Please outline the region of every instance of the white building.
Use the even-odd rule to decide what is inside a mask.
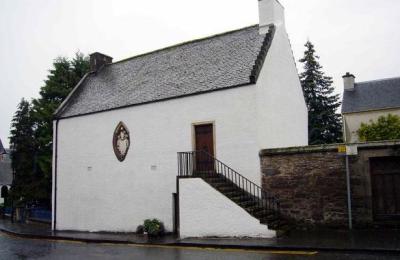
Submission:
[[[179,229],[182,237],[195,236],[271,236],[275,234],[265,225],[264,216],[260,217],[226,194],[229,190],[210,185],[209,178],[177,178],[178,173],[195,177],[195,168],[201,165],[214,172],[220,181],[227,181],[220,176],[225,173],[252,202],[259,202],[261,177],[258,153],[260,149],[303,145],[307,145],[307,111],[284,21],[283,7],[277,0],[260,0],[259,4],[260,24],[194,41],[184,43],[112,63],[111,57],[98,53],[91,54],[91,72],[84,77],[56,112],[54,125],[53,196],[53,228],[57,230],[110,231],[133,232],[146,218],[157,218],[163,221],[167,230]],[[179,168],[177,161],[177,152],[204,150],[211,156],[204,160],[191,154],[182,154]],[[212,159],[211,155],[234,169],[235,173]],[[192,158],[192,166],[182,165]],[[172,194],[177,192],[178,199],[174,200]]]
[[[382,116],[386,116],[389,114],[400,116],[400,77],[394,78],[382,79],[363,82],[355,82],[355,76],[349,73],[343,76],[344,82],[344,89],[342,105],[342,111],[344,126],[344,139],[346,143],[356,143],[360,142],[358,135],[358,131],[362,123],[369,124],[373,121],[377,121]]]

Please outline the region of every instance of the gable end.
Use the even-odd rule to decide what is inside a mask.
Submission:
[[[273,40],[276,29],[274,25],[270,25],[272,26],[269,26],[269,31],[266,35],[263,42],[262,46],[252,70],[250,77],[250,81],[251,85],[256,83],[263,65]]]

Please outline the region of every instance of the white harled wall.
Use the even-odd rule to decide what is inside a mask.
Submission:
[[[276,26],[275,34],[257,82],[256,93],[257,104],[258,134],[258,143],[260,149],[264,149],[308,145],[308,114],[298,74],[287,33],[283,24]]]
[[[217,236],[224,237],[259,237],[270,238],[275,236],[276,232],[272,230],[268,229],[267,225],[260,224],[260,221],[252,216],[239,206],[226,197],[200,178],[193,179],[179,179],[179,185],[180,221],[180,238],[191,237],[213,237]]]
[[[147,218],[160,218],[168,230],[172,230],[172,193],[176,191],[177,159],[176,152],[193,150],[192,133],[192,123],[214,121],[215,128],[216,157],[258,185],[261,180],[258,153],[259,149],[300,145],[307,145],[307,115],[293,60],[287,59],[281,60],[281,55],[291,51],[280,45],[285,43],[285,34],[278,29],[256,86],[254,85],[137,106],[84,116],[60,120],[58,125],[57,196],[56,214],[57,218],[56,229],[62,230],[109,231],[132,231]],[[115,127],[122,120],[130,131],[131,146],[125,161],[119,162],[115,157],[112,146],[112,137]]]
[[[360,142],[357,132],[361,126],[362,123],[369,124],[371,120],[376,122],[380,116],[386,116],[389,114],[400,116],[400,108],[394,109],[386,109],[371,111],[367,111],[352,113],[347,113],[343,114],[344,128],[344,137],[346,143],[355,143]]]
[[[172,193],[176,192],[177,152],[192,150],[192,123],[214,121],[215,129],[216,157],[255,182],[260,182],[260,174],[258,153],[259,148],[256,142],[255,86],[248,86],[189,97],[154,103],[73,118],[60,120],[58,127],[57,200],[57,230],[113,231],[132,231],[147,218],[158,218],[164,222],[167,229],[172,230]],[[112,140],[114,129],[122,120],[130,131],[131,145],[125,161],[119,162],[113,153]]]
[[[56,230],[117,231],[128,232],[132,231],[147,218],[158,218],[164,222],[167,230],[172,231],[172,193],[176,192],[177,152],[193,150],[192,131],[192,124],[203,122],[214,122],[216,157],[255,183],[260,185],[261,179],[258,153],[260,149],[282,147],[308,145],[307,122],[307,111],[288,37],[284,27],[283,19],[279,19],[277,23],[275,35],[256,85],[247,86],[136,106],[83,116],[60,120],[58,126],[57,147],[57,163],[53,162],[53,171],[57,167],[57,187],[55,187],[55,172],[53,172],[53,205],[56,205],[56,226]],[[119,162],[114,154],[112,144],[113,132],[120,121],[124,122],[130,133],[131,145],[125,161]],[[229,200],[222,200],[219,193],[204,190],[204,184],[188,181],[186,186],[196,192],[198,198],[188,197],[190,201],[201,201],[201,191],[202,187],[208,200],[230,205],[223,213],[234,218],[240,215],[238,208],[232,207]],[[184,222],[180,232],[187,236],[198,236],[212,234],[185,228],[189,223]],[[243,217],[240,225],[252,227],[254,221]],[[220,230],[217,235],[239,235]],[[269,4],[276,0],[263,0],[260,5]],[[275,8],[282,8],[275,1]],[[181,208],[181,214],[186,214],[185,210]],[[278,19],[281,11],[274,18]],[[216,226],[209,226],[210,230]]]

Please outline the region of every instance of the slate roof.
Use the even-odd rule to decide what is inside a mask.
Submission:
[[[11,160],[9,156],[11,153],[12,152],[8,149],[6,149],[2,146],[1,139],[0,141],[0,154],[4,154],[2,159],[0,159],[0,186],[3,185],[11,185],[12,183],[12,175]],[[1,152],[1,150],[3,147],[4,152]]]
[[[385,79],[365,82],[355,83],[355,90],[345,90],[343,96],[342,113],[348,113],[382,109],[389,108],[400,108],[400,76],[399,78],[395,78]]]
[[[6,152],[5,148],[3,146],[1,139],[0,140],[0,155],[3,154],[7,153]]]
[[[0,185],[11,185],[12,183],[12,173],[11,162],[0,162]]]
[[[270,27],[269,33],[260,36],[258,24],[257,25],[177,45],[134,57],[107,65],[96,73],[89,73],[75,89],[55,114],[59,118],[75,116],[140,104],[201,93],[234,87],[247,85],[255,83],[274,35],[274,27]]]

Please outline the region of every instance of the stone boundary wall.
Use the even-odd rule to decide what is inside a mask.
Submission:
[[[281,205],[281,212],[287,218],[293,220],[298,227],[313,227],[317,226],[330,227],[347,227],[348,220],[347,207],[346,174],[345,156],[338,153],[338,144],[333,145],[311,146],[260,150],[260,157],[262,176],[262,187],[269,192],[279,198]],[[350,156],[349,161],[351,180],[352,206],[354,225],[360,227],[374,225],[372,206],[371,183],[369,162],[371,158],[391,156],[400,156],[400,141],[391,142],[377,142],[358,144],[358,155]]]

